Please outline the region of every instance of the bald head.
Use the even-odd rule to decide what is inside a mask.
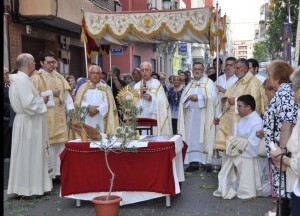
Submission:
[[[35,70],[35,62],[34,58],[31,54],[27,53],[21,53],[17,58],[16,63],[18,70],[19,70],[25,73],[29,76],[33,75],[32,74]]]
[[[150,62],[142,62],[140,65],[140,69],[142,77],[142,79],[146,81],[151,79],[152,70],[152,66]]]

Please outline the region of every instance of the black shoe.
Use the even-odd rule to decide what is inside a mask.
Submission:
[[[204,172],[206,171],[206,166],[205,165],[201,163],[200,166],[201,171]]]
[[[60,176],[55,176],[54,180],[53,178],[53,183],[60,184],[61,183],[61,179]]]
[[[13,197],[13,199],[20,200],[31,200],[38,199],[42,197],[42,195],[37,195],[25,196],[21,195],[17,195]]]
[[[208,172],[212,172],[212,168],[210,164],[206,164],[205,167],[205,172],[210,173]]]
[[[185,169],[185,172],[192,172],[200,170],[199,169],[199,167],[195,167],[190,165],[190,166]]]

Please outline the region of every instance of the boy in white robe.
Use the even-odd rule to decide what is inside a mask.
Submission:
[[[237,196],[238,198],[245,199],[255,198],[256,197],[262,195],[263,175],[258,157],[258,151],[260,142],[260,138],[256,136],[256,132],[262,128],[262,120],[259,114],[255,110],[256,105],[255,100],[252,95],[243,95],[237,98],[237,107],[239,115],[242,117],[235,127],[234,131],[234,135],[228,137],[226,141],[226,155],[228,156],[218,175],[219,185],[218,190],[213,193],[214,196],[222,197],[224,199],[231,199]]]

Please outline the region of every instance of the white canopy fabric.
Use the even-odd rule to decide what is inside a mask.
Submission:
[[[104,45],[119,45],[126,46],[138,43],[159,43],[179,41],[193,43],[204,43],[213,45],[215,43],[214,36],[219,33],[220,39],[225,42],[227,40],[223,40],[225,33],[225,28],[221,24],[225,25],[225,22],[219,22],[220,27],[216,28],[215,17],[215,13],[212,12],[214,8],[208,7],[201,8],[182,10],[166,10],[123,12],[114,12],[96,13],[84,12],[82,23],[82,41],[87,43],[87,52],[90,57],[92,52],[98,52],[100,47],[103,50],[108,48]]]

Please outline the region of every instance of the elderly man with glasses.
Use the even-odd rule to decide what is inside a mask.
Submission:
[[[54,57],[54,53],[49,50],[43,50],[39,55],[40,64],[42,67],[32,75],[31,79],[34,85],[38,91],[42,96],[49,96],[49,100],[47,104],[47,113],[49,134],[50,146],[50,152],[53,165],[54,176],[55,182],[60,182],[60,160],[59,156],[63,149],[65,144],[68,140],[67,115],[68,110],[74,109],[73,101],[71,96],[69,92],[71,89],[66,79],[59,73],[55,69],[56,61]]]
[[[75,104],[79,106],[88,108],[88,115],[85,119],[85,123],[93,127],[98,128],[100,133],[114,133],[119,124],[118,123],[118,114],[113,111],[116,110],[116,106],[112,92],[110,88],[101,78],[102,70],[100,66],[96,65],[89,66],[88,75],[89,80],[81,85],[76,96],[75,100]]]

